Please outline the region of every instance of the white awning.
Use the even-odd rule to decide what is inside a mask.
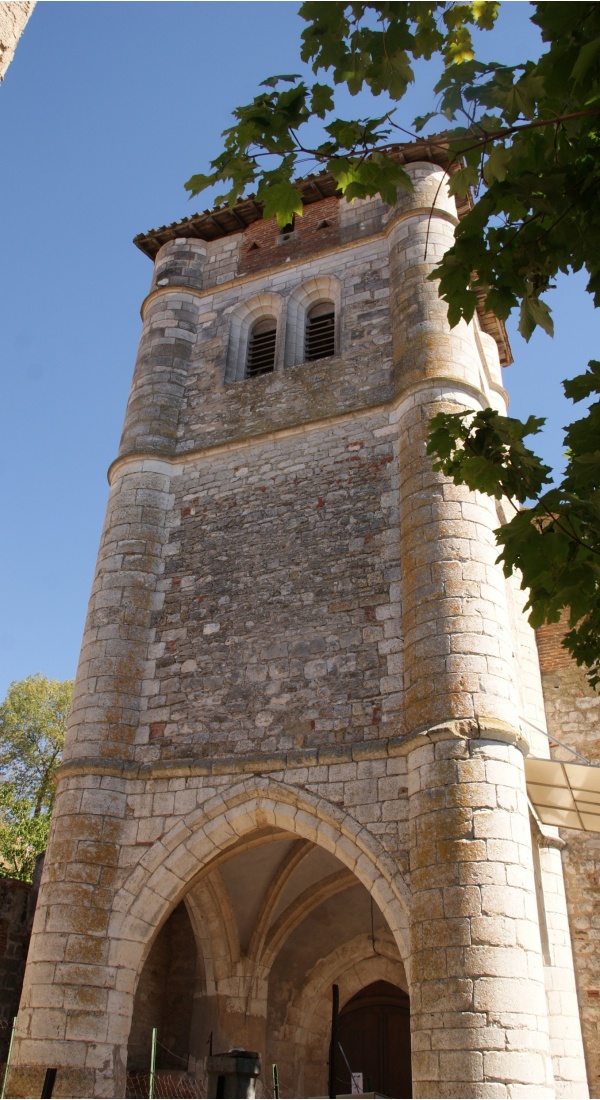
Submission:
[[[542,824],[600,833],[600,766],[570,763],[552,760],[527,757],[525,761],[525,771],[529,798]]]

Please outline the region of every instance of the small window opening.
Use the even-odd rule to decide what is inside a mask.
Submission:
[[[246,377],[252,377],[273,372],[275,365],[276,333],[276,321],[272,317],[256,322],[250,334],[246,368]]]
[[[258,244],[255,240],[249,247],[247,251],[249,252],[254,250],[258,250],[260,246]]]
[[[317,230],[322,230],[322,229],[330,227],[331,223],[327,220],[325,219],[318,223],[316,227]]]
[[[323,302],[313,307],[308,314],[305,338],[305,361],[313,361],[333,356],[335,352],[335,314],[333,304],[329,302]]]
[[[279,229],[279,235],[278,239],[279,243],[287,241],[294,235],[295,227],[295,215],[292,216],[292,221],[288,223]]]

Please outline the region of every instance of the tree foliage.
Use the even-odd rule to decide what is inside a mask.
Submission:
[[[0,706],[0,870],[11,877],[30,880],[37,856],[45,849],[54,797],[53,775],[59,763],[64,742],[64,733],[72,696],[72,681],[54,681],[39,674],[11,683],[4,701]]]
[[[539,432],[543,421],[531,416],[525,424],[489,409],[473,414],[439,414],[431,420],[428,452],[435,457],[434,467],[451,476],[455,483],[483,491],[497,498],[505,497],[516,511],[513,517],[496,531],[506,576],[518,568],[526,581],[531,624],[536,628],[544,623],[558,621],[564,608],[569,609],[570,627],[565,639],[567,647],[578,663],[587,666],[591,686],[600,683],[600,599],[600,500],[598,492],[600,465],[600,362],[591,361],[587,373],[563,384],[567,396],[578,402],[594,395],[588,414],[568,427],[565,440],[570,453],[566,473],[559,485],[549,488],[551,470],[522,442],[526,436]],[[516,507],[533,500],[531,507]]]
[[[50,814],[46,812],[33,816],[30,800],[19,796],[14,784],[4,783],[0,789],[0,873],[8,877],[28,881],[32,880],[37,858],[46,849],[50,822]]]
[[[494,31],[498,2],[409,2],[355,3],[306,1],[299,11],[306,22],[300,55],[317,79],[287,74],[266,79],[254,101],[234,111],[234,123],[224,134],[224,145],[207,174],[194,175],[185,185],[193,196],[212,184],[226,185],[220,200],[232,203],[251,187],[282,227],[303,210],[294,176],[319,167],[331,172],[346,200],[377,194],[393,204],[398,188],[411,189],[410,179],[394,155],[394,142],[409,140],[427,130],[445,132],[427,139],[449,151],[455,166],[448,183],[452,194],[474,201],[457,229],[456,240],[433,272],[452,325],[472,319],[479,296],[501,321],[518,308],[520,331],[527,341],[537,326],[553,334],[549,297],[556,275],[585,269],[595,304],[600,302],[600,204],[596,198],[600,150],[600,6],[594,3],[543,2],[531,5],[532,20],[540,30],[544,48],[539,59],[512,65],[477,60],[473,31]],[[429,449],[439,468],[470,487],[534,506],[518,513],[496,533],[506,572],[518,567],[530,593],[531,623],[555,622],[566,608],[571,626],[564,643],[578,662],[589,666],[591,683],[600,682],[600,461],[598,400],[567,429],[568,464],[562,483],[550,489],[550,472],[522,440],[543,423],[534,417],[523,423],[487,410],[474,416],[437,417],[433,423]],[[397,105],[414,79],[414,61],[437,55],[444,61],[436,111],[414,121],[412,130],[399,121]],[[372,117],[347,119],[336,116],[336,90],[341,86],[354,95],[365,89],[387,101]],[[564,385],[568,396],[579,402],[599,394],[599,365],[594,362]],[[322,128],[318,140],[309,140],[317,121]]]

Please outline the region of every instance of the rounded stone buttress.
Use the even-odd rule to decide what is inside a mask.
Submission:
[[[197,331],[197,299],[187,287],[164,285],[148,301],[119,460],[111,470],[111,488],[87,617],[45,865],[36,912],[16,1036],[10,1087],[13,1097],[39,1095],[46,1066],[59,1065],[56,1096],[111,1096],[124,1094],[126,1052],[121,1017],[128,1007],[128,994],[121,989],[119,971],[110,958],[110,918],[119,879],[120,851],[131,839],[132,823],[126,818],[127,779],[103,772],[103,763],[131,763],[152,672],[153,617],[162,600],[163,551],[169,528],[167,517],[172,504],[170,456],[174,455],[186,372]],[[186,241],[186,256],[192,259],[188,282],[198,285],[198,256],[205,252]],[[163,282],[165,258],[182,253],[175,241],[159,253],[157,283]],[[178,268],[170,274],[181,283],[186,273]]]
[[[435,413],[489,405],[493,380],[472,324],[449,329],[445,306],[427,275],[452,242],[456,215],[439,167],[421,164],[409,167],[416,184],[413,196],[403,197],[390,236],[394,352],[399,389],[405,396],[398,412],[400,503],[400,550],[402,583],[410,840],[410,862],[413,903],[411,918],[411,1019],[414,1095],[424,1097],[507,1097],[511,1095],[553,1096],[545,991],[522,756],[518,743],[518,701],[514,649],[503,574],[496,562],[495,509],[492,499],[457,486],[433,471],[425,450],[430,419]]]
[[[193,291],[201,288],[206,248],[201,242],[175,240],[164,245],[157,255],[152,289],[143,307],[143,326],[119,451],[120,455],[135,453],[174,454],[176,447],[178,422],[189,365],[196,343],[198,327],[198,298]]]

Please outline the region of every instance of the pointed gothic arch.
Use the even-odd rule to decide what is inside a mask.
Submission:
[[[191,812],[154,843],[129,876],[116,899],[111,926],[114,954],[122,968],[121,987],[131,994],[131,1011],[138,978],[156,932],[168,915],[193,887],[209,865],[234,847],[252,839],[258,830],[271,827],[308,840],[332,854],[351,871],[367,890],[380,910],[394,939],[398,956],[406,960],[408,956],[407,914],[408,910],[408,889],[394,863],[379,840],[342,809],[308,792],[302,793],[265,777],[251,777],[209,799],[202,808]]]
[[[406,970],[391,936],[378,937],[375,944],[368,935],[360,935],[350,942],[341,946],[319,961],[307,976],[307,980],[290,1003],[282,1025],[272,1038],[272,1055],[281,1068],[281,1073],[291,1086],[293,1095],[318,1095],[323,1086],[323,1068],[327,1063],[331,1016],[331,989],[333,984],[338,984],[341,1009],[365,987],[378,980],[390,981],[406,992],[408,988]],[[300,1058],[293,1058],[292,1050],[298,1048],[303,1052]]]

